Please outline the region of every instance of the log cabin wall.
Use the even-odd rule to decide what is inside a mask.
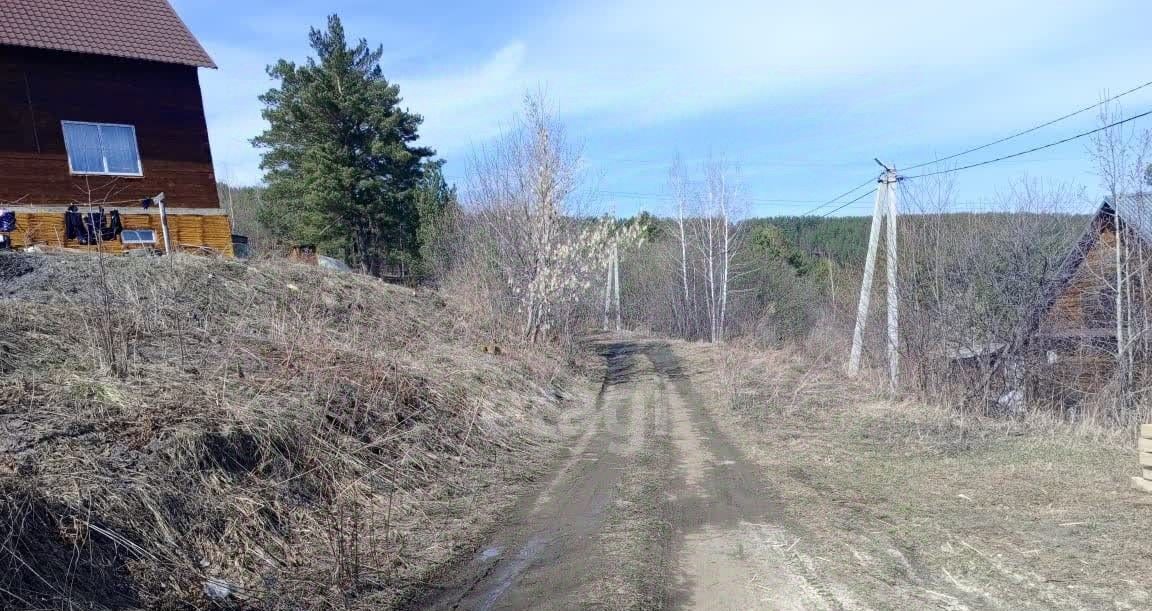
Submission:
[[[197,70],[192,66],[0,45],[0,201],[9,206],[138,200],[165,192],[169,206],[183,208],[220,208]],[[143,171],[143,177],[82,176],[70,173],[61,124],[63,120],[134,125]]]
[[[97,251],[113,254],[119,254],[129,250],[146,248],[163,249],[161,222],[159,212],[153,209],[147,211],[136,208],[104,208],[105,212],[117,209],[120,213],[124,230],[152,230],[157,239],[154,245],[125,245],[119,238],[96,245],[84,245],[74,239],[66,239],[64,210],[49,211],[15,208],[16,225],[15,230],[7,233],[14,248],[36,246]],[[210,252],[230,257],[234,255],[229,217],[220,210],[205,210],[183,209],[168,212],[168,222],[171,241],[174,249],[189,252]]]
[[[1032,370],[1031,394],[1048,402],[1072,408],[1103,388],[1112,378],[1116,367],[1115,350],[1115,261],[1116,231],[1110,217],[1098,214],[1090,230],[1096,235],[1084,252],[1077,268],[1047,312],[1039,329],[1041,353],[1038,357],[1037,367]]]
[[[1115,293],[1113,287],[1115,280],[1115,254],[1116,234],[1111,227],[1101,228],[1098,238],[1084,255],[1083,261],[1070,281],[1049,310],[1040,329],[1043,335],[1069,335],[1091,330],[1115,330]]]
[[[1037,356],[1041,366],[1035,370],[1037,394],[1073,405],[1099,391],[1114,381],[1117,369],[1116,318],[1116,258],[1117,234],[1109,215],[1101,217],[1094,223],[1095,238],[1083,256],[1076,270],[1052,304],[1042,321],[1038,338],[1042,353]],[[1124,230],[1124,241],[1143,240],[1135,231]],[[1140,283],[1143,275],[1133,266],[1129,282]],[[1133,302],[1126,307],[1146,308],[1152,305]],[[1132,291],[1137,300],[1142,292],[1138,288]]]

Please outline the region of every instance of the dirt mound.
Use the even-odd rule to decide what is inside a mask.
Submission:
[[[418,294],[365,277],[286,263],[256,264],[188,257],[145,259],[10,254],[0,255],[0,367],[0,563],[0,608],[164,608],[387,608],[409,586],[456,552],[509,497],[508,491],[530,474],[556,433],[555,421],[572,386],[555,360],[536,354],[482,354],[482,340],[456,310],[434,293]]]

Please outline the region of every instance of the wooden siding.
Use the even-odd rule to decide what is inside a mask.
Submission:
[[[173,246],[184,251],[199,251],[205,249],[227,256],[233,256],[229,218],[223,214],[199,214],[180,211],[168,215],[170,235]],[[64,212],[26,212],[16,208],[16,230],[9,233],[13,246],[18,248],[35,245],[63,248],[85,249],[95,251],[98,247],[82,245],[78,241],[65,239]],[[158,241],[153,247],[159,250],[163,250],[162,231],[159,214],[154,212],[132,211],[121,210],[121,219],[125,229],[152,229]],[[101,244],[99,250],[111,253],[120,253],[126,250],[149,247],[144,245],[124,245],[118,239]]]
[[[1101,230],[1098,238],[1086,253],[1074,276],[1053,303],[1041,326],[1041,335],[1056,335],[1085,330],[1115,328],[1114,305],[1115,294],[1110,288],[1114,281],[1114,265],[1116,233],[1108,227]]]
[[[1035,346],[1039,349],[1040,366],[1034,369],[1036,387],[1033,394],[1051,399],[1059,399],[1072,404],[1098,391],[1115,380],[1117,368],[1115,274],[1117,234],[1109,218],[1102,218],[1093,223],[1094,239],[1080,242],[1088,245],[1078,259],[1078,265],[1050,306],[1041,323]],[[1124,229],[1124,240],[1142,240],[1137,234]]]
[[[196,67],[0,45],[0,203],[37,205],[138,200],[164,192],[170,206],[186,208],[219,208],[218,196]],[[128,124],[135,126],[144,177],[83,176],[70,174],[61,124],[65,120]]]

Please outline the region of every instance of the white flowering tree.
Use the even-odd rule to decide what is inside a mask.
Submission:
[[[525,342],[536,343],[558,328],[572,329],[573,320],[593,298],[593,285],[606,268],[614,248],[638,240],[639,229],[610,218],[579,217],[583,194],[580,151],[567,142],[562,126],[548,110],[542,95],[525,96],[524,111],[502,140],[481,150],[474,158],[469,173],[465,203],[474,223],[470,237],[479,244],[471,250],[483,256],[485,272],[498,274],[507,288],[504,309],[516,314]]]

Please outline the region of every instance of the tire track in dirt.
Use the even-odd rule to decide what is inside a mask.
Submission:
[[[557,474],[534,496],[523,499],[482,550],[443,572],[444,581],[423,597],[412,602],[407,609],[567,609],[579,606],[578,596],[602,571],[595,549],[598,533],[616,499],[621,475],[642,439],[643,415],[637,408],[637,387],[651,369],[634,357],[635,346],[629,343],[605,344],[600,349],[608,364],[605,377],[590,424]]]
[[[667,401],[682,488],[670,492],[675,499],[673,525],[677,538],[677,606],[700,609],[844,609],[832,590],[810,568],[811,562],[796,551],[795,528],[785,524],[780,505],[768,478],[722,433],[709,414],[704,398],[699,394],[670,346],[658,343],[646,344],[644,353],[671,388]]]
[[[594,413],[567,461],[535,496],[523,499],[482,550],[447,570],[442,584],[409,609],[570,609],[575,608],[848,609],[815,573],[813,562],[798,549],[798,528],[785,523],[771,481],[723,434],[713,420],[703,397],[671,348],[662,342],[622,341],[600,344],[608,367]]]

